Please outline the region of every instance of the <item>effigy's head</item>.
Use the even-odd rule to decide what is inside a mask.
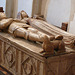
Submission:
[[[19,12],[18,11],[17,18],[18,19],[20,19],[21,20],[25,18],[28,18],[28,14],[23,10]]]
[[[22,19],[27,18],[28,18],[28,14],[23,10],[22,9],[21,14]]]

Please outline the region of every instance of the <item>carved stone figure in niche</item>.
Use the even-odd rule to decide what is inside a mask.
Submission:
[[[27,24],[22,22],[19,20],[14,20],[10,18],[7,19],[4,19],[0,20],[1,24],[0,22],[0,29],[3,30],[7,29],[9,33],[15,36],[16,37],[22,37],[27,40],[38,42],[44,43],[43,44],[43,46],[42,46],[44,50],[42,51],[46,54],[44,55],[50,54],[54,54],[54,50],[55,50],[59,51],[60,49],[60,53],[62,49],[63,53],[65,51],[65,47],[63,41],[62,42],[63,36],[59,35],[60,36],[50,36],[37,30],[38,29],[33,28],[29,25],[27,25]]]

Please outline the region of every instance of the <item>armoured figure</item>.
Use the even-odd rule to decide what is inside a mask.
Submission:
[[[8,18],[3,15],[0,19],[1,19],[0,22],[0,30],[7,30],[8,32],[16,37],[21,37],[27,40],[38,42],[43,43],[42,47],[43,49],[44,50],[40,53],[44,52],[44,54],[42,55],[54,54],[54,50],[56,50],[60,52],[61,52],[61,49],[63,53],[65,50],[65,45],[63,41],[62,42],[63,36],[60,35],[56,36],[50,36],[44,33],[39,31],[31,26],[26,24],[25,22],[21,20],[16,20],[18,19],[15,20],[11,18]],[[25,13],[23,11],[21,16],[24,18],[25,17],[27,18],[29,16],[25,16]],[[4,14],[3,12],[2,14]],[[22,16],[23,14],[24,16]]]

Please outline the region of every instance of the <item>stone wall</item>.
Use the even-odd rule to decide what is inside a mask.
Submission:
[[[0,0],[0,7],[3,7],[4,12],[5,11],[6,1],[7,0]]]
[[[18,12],[22,10],[26,11],[29,16],[33,15],[32,14],[32,8],[33,0],[18,0]]]
[[[47,2],[45,10],[46,10],[44,14],[48,23],[55,25],[59,27],[61,27],[63,21],[64,22],[68,22],[70,17],[71,1],[72,0],[56,0],[58,1],[52,0],[48,0],[48,2]]]

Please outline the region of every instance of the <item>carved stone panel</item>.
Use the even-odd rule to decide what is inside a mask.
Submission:
[[[22,66],[22,75],[43,75],[43,63],[41,61],[37,60],[36,59],[32,57],[27,55],[28,54],[22,53],[22,64],[21,62]]]
[[[50,75],[58,75],[58,73],[59,61],[55,62],[49,62],[45,65],[47,65],[47,74]]]
[[[10,45],[5,43],[4,54],[4,63],[8,70],[9,69],[11,72],[16,73],[16,63],[15,65],[16,57],[16,49]]]
[[[53,58],[48,59],[47,64],[46,62],[47,68],[47,72],[48,74],[46,75],[75,75],[75,55],[74,54],[72,55],[68,54],[70,55],[65,55]]]
[[[1,57],[3,60],[2,64],[0,64],[14,75],[45,75],[43,74],[44,72],[43,63],[39,60],[37,60],[37,58],[32,57],[24,52],[22,52],[20,48],[20,51],[19,48],[15,48],[15,47],[5,42],[2,42],[0,46],[2,49],[1,48],[2,53],[2,57]]]
[[[22,64],[21,62],[22,66],[22,75],[36,75],[36,68],[35,61],[32,59],[33,58],[23,53],[22,56]]]

